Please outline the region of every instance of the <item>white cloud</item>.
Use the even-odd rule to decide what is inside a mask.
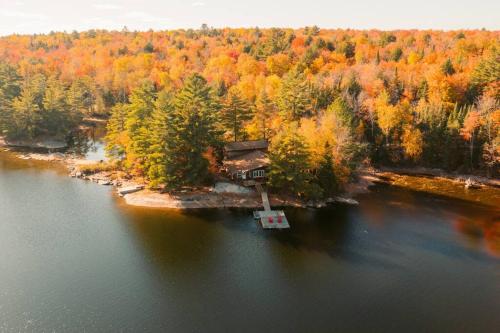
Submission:
[[[206,5],[206,3],[204,2],[198,1],[193,3],[192,2],[192,7],[202,7]]]
[[[30,13],[21,11],[4,9],[0,9],[0,16],[13,18],[24,19],[41,20],[45,20],[49,18],[46,15],[38,13]]]
[[[108,3],[104,3],[100,4],[95,4],[91,5],[96,9],[101,10],[115,10],[123,8],[122,6],[116,4]]]

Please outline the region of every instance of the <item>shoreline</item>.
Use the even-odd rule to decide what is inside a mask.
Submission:
[[[184,209],[221,208],[251,208],[255,209],[262,208],[261,195],[254,190],[246,188],[233,184],[236,189],[232,191],[215,191],[216,183],[213,187],[195,188],[173,193],[162,193],[148,189],[144,189],[146,184],[125,178],[117,171],[103,171],[86,175],[80,171],[80,166],[98,165],[100,161],[93,161],[73,155],[61,153],[39,153],[18,151],[14,148],[8,146],[0,140],[0,148],[11,153],[17,158],[24,160],[32,160],[58,163],[66,167],[70,177],[91,181],[104,186],[112,186],[119,195],[121,189],[138,187],[138,191],[121,195],[127,205],[148,208]],[[415,168],[411,169],[382,167],[378,169],[370,168],[362,169],[357,172],[356,181],[347,184],[344,192],[339,196],[316,202],[310,202],[273,193],[270,194],[270,202],[272,207],[282,207],[321,208],[333,203],[352,204],[358,204],[354,197],[360,194],[369,192],[369,187],[380,182],[392,183],[391,176],[406,175],[421,177],[430,177],[463,184],[470,178],[476,183],[488,187],[500,188],[500,180],[471,175],[453,174],[437,169]],[[217,184],[226,184],[225,180]]]
[[[383,177],[390,174],[403,175],[426,177],[431,177],[435,179],[441,179],[465,184],[469,178],[475,183],[482,186],[494,187],[495,188],[500,188],[500,179],[492,178],[470,174],[463,174],[450,172],[446,172],[441,169],[419,167],[411,168],[382,167],[375,170],[376,174]]]
[[[104,186],[113,186],[114,192],[122,197],[127,205],[138,207],[151,208],[179,209],[228,208],[246,208],[259,209],[263,208],[261,196],[257,191],[223,181],[217,183],[210,187],[196,188],[173,193],[162,193],[144,188],[146,184],[124,178],[116,171],[104,171],[86,175],[79,170],[80,166],[98,165],[100,161],[92,161],[72,155],[61,153],[41,153],[17,151],[0,143],[2,150],[10,153],[17,159],[56,163],[66,168],[70,177],[92,182]],[[369,186],[373,184],[372,179],[369,177],[361,182],[354,183],[349,191],[340,196],[314,203],[283,195],[272,193],[269,198],[272,207],[322,208],[329,204],[337,203],[348,204],[359,204],[352,197],[358,194],[366,193]],[[216,184],[229,184],[236,187],[236,190],[224,192],[215,192]],[[126,194],[120,195],[120,190],[134,187],[142,189]]]

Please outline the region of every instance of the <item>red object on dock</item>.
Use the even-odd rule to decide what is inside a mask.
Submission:
[[[270,224],[271,223],[272,224],[274,222],[273,217],[269,217],[268,219]]]
[[[281,224],[282,222],[282,217],[280,216],[278,216],[278,223]]]

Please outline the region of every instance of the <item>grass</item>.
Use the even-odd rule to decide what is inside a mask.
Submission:
[[[102,163],[93,164],[81,165],[79,166],[79,170],[82,174],[87,175],[95,174],[97,174],[95,173],[116,171],[118,169],[117,168],[116,164],[107,162],[100,162]]]

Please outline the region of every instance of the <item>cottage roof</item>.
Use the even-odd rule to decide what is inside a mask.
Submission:
[[[233,142],[226,144],[225,149],[227,151],[239,151],[250,150],[267,149],[269,144],[267,140],[257,140],[255,141],[249,141]]]
[[[260,150],[256,150],[241,156],[226,159],[223,163],[224,167],[226,167],[229,173],[235,173],[239,171],[248,171],[268,166],[269,164],[269,160],[266,154]]]

